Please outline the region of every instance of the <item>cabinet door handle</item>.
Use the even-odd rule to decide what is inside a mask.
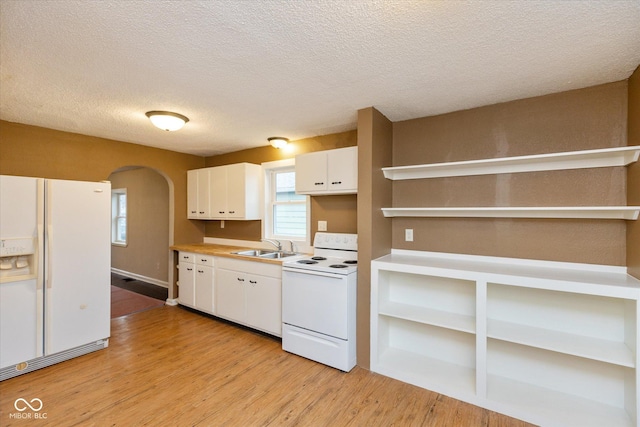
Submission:
[[[315,182],[314,185],[322,185],[325,183],[323,182]]]
[[[201,214],[202,214],[206,213],[203,211],[198,212]]]
[[[202,270],[197,270],[198,273],[204,273],[204,271]]]
[[[236,212],[234,211],[229,211],[230,214],[234,214]]]
[[[188,271],[192,271],[193,269],[188,267],[187,270]]]
[[[219,214],[223,214],[226,212],[224,211],[219,211]]]
[[[244,282],[244,279],[240,278],[237,278],[238,281],[243,282]]]
[[[248,281],[252,284],[256,284],[257,282],[258,281],[250,280]]]
[[[340,181],[335,181],[331,183],[333,184],[331,185],[335,185],[343,183]]]
[[[192,215],[193,214],[197,213],[197,211],[191,211]]]

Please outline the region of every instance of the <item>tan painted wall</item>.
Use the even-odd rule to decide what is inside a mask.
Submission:
[[[206,158],[206,166],[209,167],[242,162],[247,162],[257,164],[290,158],[303,153],[353,146],[357,145],[357,132],[354,130],[345,132],[292,141],[286,149],[278,149],[268,146],[235,152]],[[322,220],[327,221],[328,232],[357,233],[357,195],[341,195],[339,196],[311,196],[311,232],[312,237],[317,230],[317,221]],[[224,221],[224,228],[221,227],[221,221],[205,221],[205,236],[210,237],[256,241],[261,240],[261,221]]]
[[[378,111],[371,107],[358,111],[358,165],[359,169],[358,220],[358,275],[357,320],[357,365],[368,369],[370,365],[370,346],[371,260],[389,253],[391,249],[392,238],[391,229],[391,220],[383,216],[380,208],[390,206],[392,199],[392,183],[384,178],[380,168],[392,165],[392,123]]]
[[[394,166],[513,156],[622,146],[626,145],[627,82],[618,82],[589,88],[401,122],[393,123],[393,162]],[[393,248],[575,262],[621,265],[626,264],[625,221],[597,220],[460,219],[412,218],[394,218],[393,223]],[[540,172],[400,181],[393,181],[393,207],[456,206],[549,206],[626,205],[626,169],[620,167],[584,170]],[[414,242],[404,242],[405,228],[414,228]]]
[[[638,67],[629,79],[628,92],[628,145],[633,146],[640,146],[640,67]],[[629,273],[640,279],[640,220],[636,221],[630,221],[627,226],[627,265]],[[640,206],[640,161],[627,166],[627,200],[629,205],[634,206]]]
[[[112,173],[109,177],[113,189],[126,189],[128,209],[127,222],[127,247],[112,245],[111,256],[112,267],[128,272],[155,279],[164,282],[168,282],[168,264],[167,249],[169,245],[169,188],[165,178],[150,168],[137,168],[130,170]]]
[[[186,217],[186,170],[204,167],[204,161],[202,157],[190,155],[133,144],[4,121],[0,121],[0,174],[31,176],[37,176],[47,178],[95,181],[106,180],[112,172],[127,166],[145,166],[157,171],[167,178],[169,184],[170,198],[173,198],[173,212],[175,217],[173,229],[174,244],[202,241],[205,226],[198,221],[189,221]],[[170,296],[176,294],[174,285],[170,290]],[[171,254],[167,249],[167,258]]]

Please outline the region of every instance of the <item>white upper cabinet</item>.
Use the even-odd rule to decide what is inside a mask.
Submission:
[[[187,173],[187,217],[190,219],[197,219],[197,203],[198,199],[197,190],[197,170],[189,170]]]
[[[329,194],[357,194],[357,180],[358,174],[357,162],[357,147],[344,148],[303,154],[296,156],[296,192],[302,194],[318,195]]]
[[[208,169],[211,176],[209,192],[211,195],[211,213],[210,218],[217,218],[226,216],[228,211],[227,204],[227,172],[225,167],[216,167]]]
[[[248,163],[240,163],[229,165],[188,171],[188,217],[192,219],[221,219],[254,220],[261,219],[260,193],[261,189],[261,166]],[[195,207],[196,214],[191,214]]]
[[[187,215],[189,219],[200,219],[210,217],[209,177],[209,169],[199,169],[197,170],[189,170],[187,176]]]
[[[261,175],[262,171],[261,166],[247,163],[241,163],[226,166],[226,187],[227,191],[226,198],[227,208],[225,212],[225,218],[230,219],[261,219],[260,188],[261,190]]]

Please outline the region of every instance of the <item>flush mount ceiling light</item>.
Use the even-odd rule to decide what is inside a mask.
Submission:
[[[273,147],[279,149],[284,147],[288,144],[289,140],[288,138],[280,137],[272,137],[268,138],[268,140]]]
[[[180,114],[166,111],[150,111],[145,114],[151,121],[153,125],[163,130],[170,131],[176,131],[182,128],[189,120],[187,117]]]

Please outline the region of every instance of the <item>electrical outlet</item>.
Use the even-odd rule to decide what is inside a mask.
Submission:
[[[413,240],[413,229],[405,229],[405,241],[410,242],[414,241]]]
[[[318,231],[327,231],[327,221],[318,221]]]

